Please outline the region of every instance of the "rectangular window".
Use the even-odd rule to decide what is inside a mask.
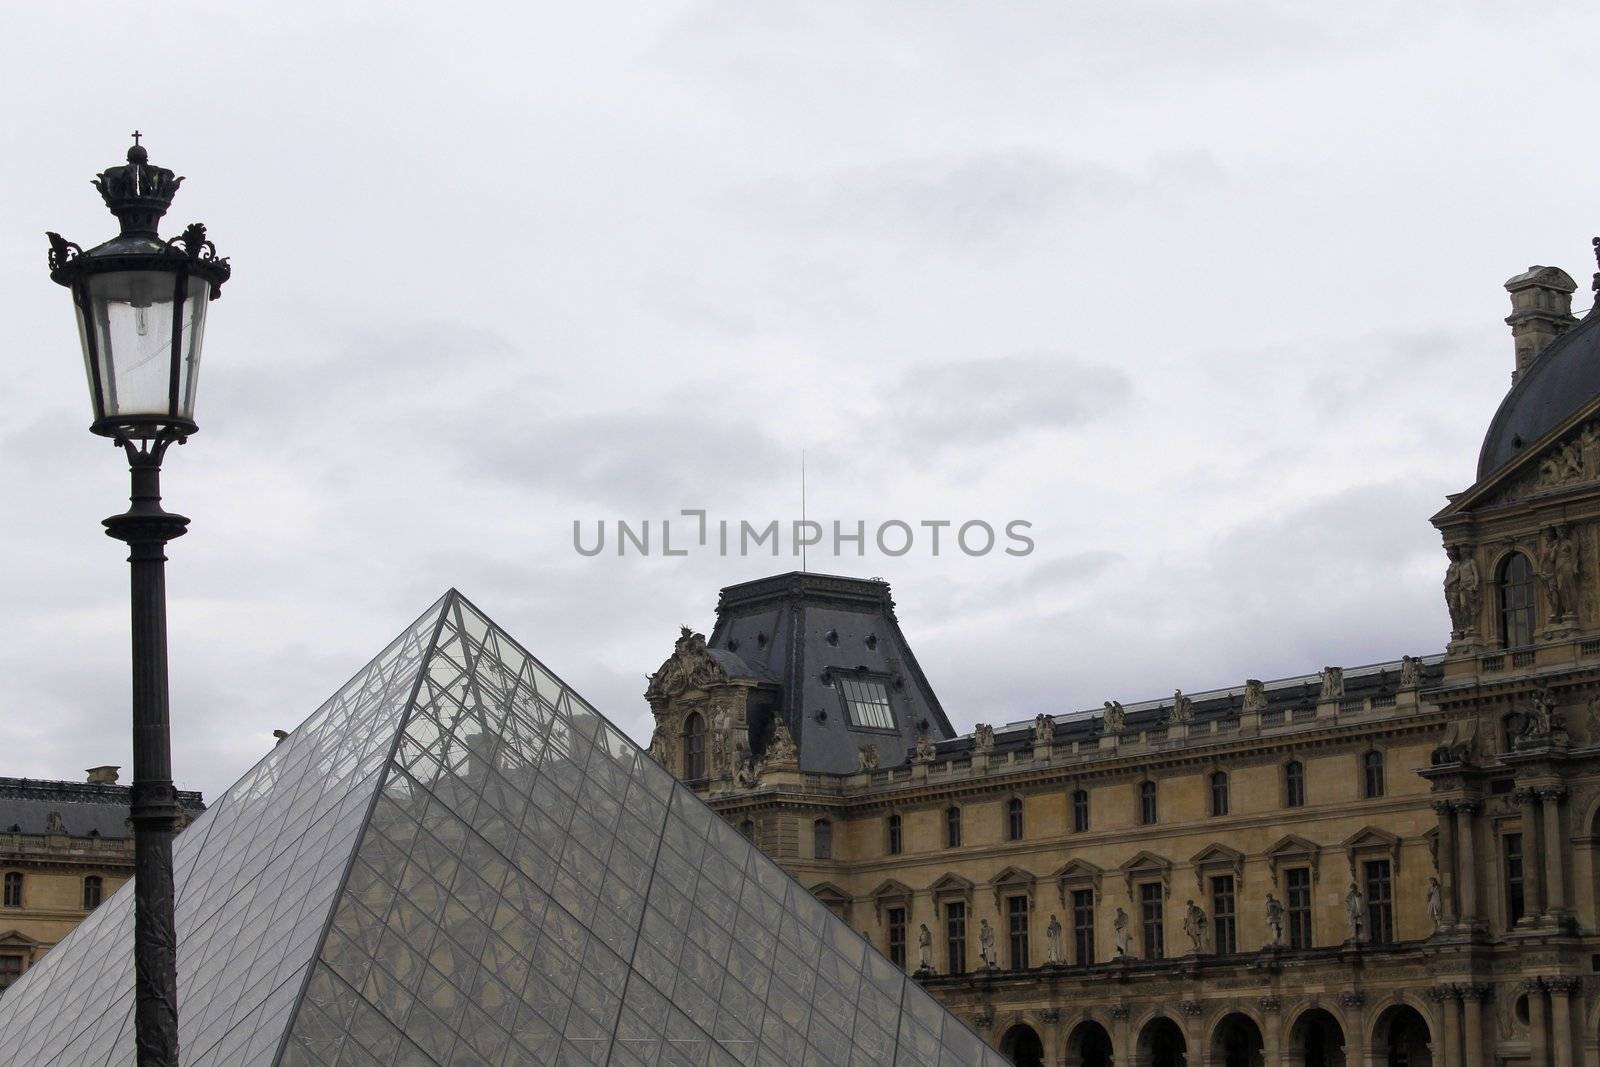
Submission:
[[[1154,825],[1158,820],[1156,784],[1150,780],[1140,784],[1139,788],[1140,802],[1140,822],[1145,825]]]
[[[1028,898],[1024,896],[1007,897],[1007,903],[1011,960],[1012,970],[1024,970],[1029,968]]]
[[[1086,790],[1080,790],[1073,793],[1072,803],[1074,832],[1082,833],[1090,830],[1090,818],[1089,795]]]
[[[962,843],[962,820],[961,809],[957,807],[952,807],[946,810],[946,839],[948,848],[959,848]]]
[[[1073,890],[1072,897],[1072,914],[1075,961],[1080,966],[1092,965],[1095,961],[1094,898],[1092,889]]]
[[[903,848],[902,831],[902,818],[898,815],[892,815],[888,821],[888,852],[892,855],[897,855],[901,853]]]
[[[855,726],[875,729],[894,730],[895,724],[886,689],[881,681],[840,676],[839,680],[850,722]]]
[[[891,961],[904,970],[906,963],[906,909],[897,907],[887,909],[887,937],[888,955]]]
[[[1023,808],[1023,801],[1019,798],[1012,798],[1007,804],[1007,832],[1008,840],[1015,841],[1022,840],[1024,835]]]
[[[1164,886],[1160,883],[1146,883],[1139,886],[1143,935],[1143,952],[1146,959],[1160,959],[1164,957]]]
[[[1393,922],[1393,903],[1391,869],[1389,860],[1365,861],[1364,868],[1366,886],[1367,922],[1367,940],[1373,944],[1388,944],[1394,941]]]
[[[1507,926],[1513,926],[1525,916],[1523,836],[1521,833],[1505,834],[1502,839],[1504,853]]]
[[[1375,751],[1367,753],[1363,758],[1364,778],[1364,796],[1369,799],[1383,797],[1385,793],[1384,772],[1384,759],[1381,753]]]
[[[947,966],[949,975],[957,975],[966,973],[966,953],[967,945],[966,922],[966,906],[964,902],[950,902],[945,905],[945,928],[947,947]]]
[[[953,901],[944,906],[944,959],[950,974],[966,974],[966,902]]]
[[[1296,868],[1285,871],[1287,898],[1288,942],[1290,947],[1296,949],[1308,949],[1313,947],[1311,872],[1309,868]]]
[[[84,878],[83,887],[83,906],[85,911],[92,911],[101,904],[103,897],[103,882],[99,876],[91,875]]]
[[[1237,950],[1235,886],[1234,876],[1215,876],[1211,879],[1212,897],[1212,916],[1215,950],[1218,955],[1234,954]]]
[[[18,872],[9,872],[4,875],[4,887],[3,906],[9,908],[22,908],[22,895],[23,875]]]
[[[1292,761],[1285,768],[1286,806],[1291,807],[1300,807],[1305,805],[1306,801],[1304,765],[1298,761]]]
[[[23,969],[23,957],[15,954],[0,954],[0,990],[6,989],[20,977]]]

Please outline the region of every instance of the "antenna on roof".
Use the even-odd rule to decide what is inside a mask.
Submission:
[[[802,452],[801,477],[802,516],[801,529],[806,530],[806,454],[804,448]],[[801,545],[802,549],[802,573],[806,572],[806,543],[802,535]]]

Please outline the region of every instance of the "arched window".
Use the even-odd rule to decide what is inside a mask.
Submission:
[[[1384,756],[1380,751],[1372,750],[1363,755],[1363,793],[1366,798],[1379,798],[1385,795],[1384,770]]]
[[[1305,769],[1302,762],[1295,760],[1285,765],[1284,773],[1285,787],[1285,802],[1287,807],[1297,807],[1304,806],[1306,802],[1305,783]]]
[[[1229,814],[1229,783],[1228,776],[1225,772],[1217,771],[1210,776],[1210,810],[1212,816],[1224,816]]]
[[[1081,789],[1074,792],[1072,796],[1073,830],[1078,833],[1087,832],[1090,827],[1090,818],[1089,795],[1087,791]]]
[[[945,811],[946,848],[956,848],[962,845],[962,816],[961,809],[955,805]]]
[[[814,859],[829,859],[833,858],[832,839],[832,826],[830,821],[826,819],[819,819],[814,822],[813,830],[814,836]]]
[[[890,855],[899,855],[903,849],[902,817],[897,814],[893,814],[888,817],[887,824],[887,850]]]
[[[1535,620],[1534,578],[1533,569],[1526,555],[1515,551],[1501,564],[1497,586],[1497,593],[1501,640],[1506,648],[1515,648],[1532,644]]]
[[[1155,824],[1158,820],[1157,795],[1157,787],[1154,781],[1147,780],[1140,783],[1139,790],[1140,811],[1140,823],[1147,825]]]
[[[1021,798],[1013,797],[1007,802],[1007,840],[1016,841],[1022,840],[1024,833],[1023,810],[1023,802]]]
[[[705,721],[699,713],[692,713],[685,719],[683,732],[684,746],[684,779],[690,781],[703,779],[706,773],[705,762]]]
[[[89,875],[83,879],[83,909],[90,912],[99,906],[103,898],[103,884],[101,876]]]
[[[3,906],[10,908],[22,908],[23,875],[18,872],[7,872],[4,877],[4,889]]]

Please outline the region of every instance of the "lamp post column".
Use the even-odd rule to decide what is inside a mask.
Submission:
[[[184,533],[189,519],[161,509],[159,481],[160,461],[171,438],[159,437],[144,449],[123,441],[130,463],[132,487],[130,511],[103,521],[108,535],[128,544],[130,550],[133,753],[131,812],[135,841],[135,1035],[138,1067],[178,1067],[175,901],[172,860],[172,841],[180,814],[171,772],[164,548],[168,541]]]

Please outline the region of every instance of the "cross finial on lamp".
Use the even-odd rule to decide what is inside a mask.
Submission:
[[[142,135],[140,131],[136,130],[131,135],[133,139],[136,146],[137,146]]]

